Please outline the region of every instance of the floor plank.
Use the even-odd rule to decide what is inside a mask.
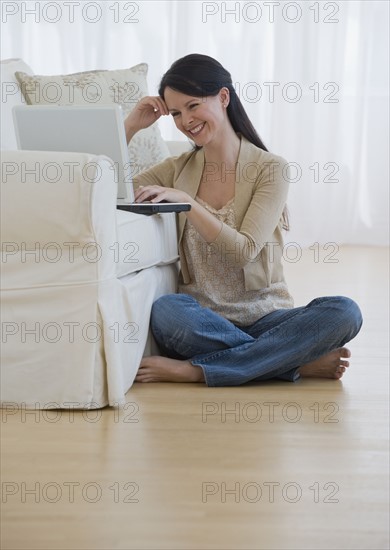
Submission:
[[[298,306],[320,295],[343,294],[357,300],[363,312],[364,323],[362,331],[349,345],[353,355],[349,372],[341,381],[304,379],[295,384],[280,381],[234,388],[212,388],[187,384],[135,384],[128,394],[126,408],[73,413],[64,411],[20,411],[2,416],[2,518],[1,547],[5,549],[135,549],[140,550],[335,549],[388,549],[388,250],[383,248],[345,247],[337,250],[334,263],[326,262],[325,250],[304,250],[298,262],[286,261],[285,274]]]

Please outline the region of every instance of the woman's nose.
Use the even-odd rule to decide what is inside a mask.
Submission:
[[[182,115],[182,120],[183,126],[187,129],[190,127],[193,121],[193,115],[190,113],[185,113],[183,114]]]

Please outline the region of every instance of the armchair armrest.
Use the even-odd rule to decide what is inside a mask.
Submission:
[[[105,158],[85,154],[20,151],[2,152],[1,216],[2,232],[2,327],[1,400],[30,407],[46,408],[92,408],[121,402],[136,372],[135,365],[127,372],[123,360],[125,352],[110,341],[110,326],[115,322],[123,324],[127,320],[125,308],[121,306],[121,289],[116,276],[115,264],[110,247],[116,240],[116,208],[117,186],[110,162]]]
[[[116,239],[116,210],[117,184],[108,159],[87,154],[25,151],[4,151],[2,155],[1,218],[3,267],[4,271],[3,286],[8,289],[39,285],[65,283],[85,283],[92,280],[103,280],[116,275],[109,248]]]

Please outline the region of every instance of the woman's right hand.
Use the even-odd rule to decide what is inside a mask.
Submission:
[[[129,114],[125,121],[125,126],[127,141],[129,142],[135,133],[150,126],[158,120],[163,115],[168,115],[169,113],[167,106],[161,97],[157,96],[147,96],[142,98],[141,98],[133,110]]]

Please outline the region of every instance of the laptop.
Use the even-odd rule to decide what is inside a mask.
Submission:
[[[112,160],[118,184],[117,208],[135,213],[147,215],[158,213],[187,211],[191,209],[190,203],[172,203],[168,202],[156,203],[146,202],[134,203],[134,189],[132,179],[132,167],[127,146],[122,108],[118,105],[78,106],[36,105],[32,106],[20,105],[13,108],[13,114],[18,148],[22,150],[76,152],[88,153],[107,156]]]

